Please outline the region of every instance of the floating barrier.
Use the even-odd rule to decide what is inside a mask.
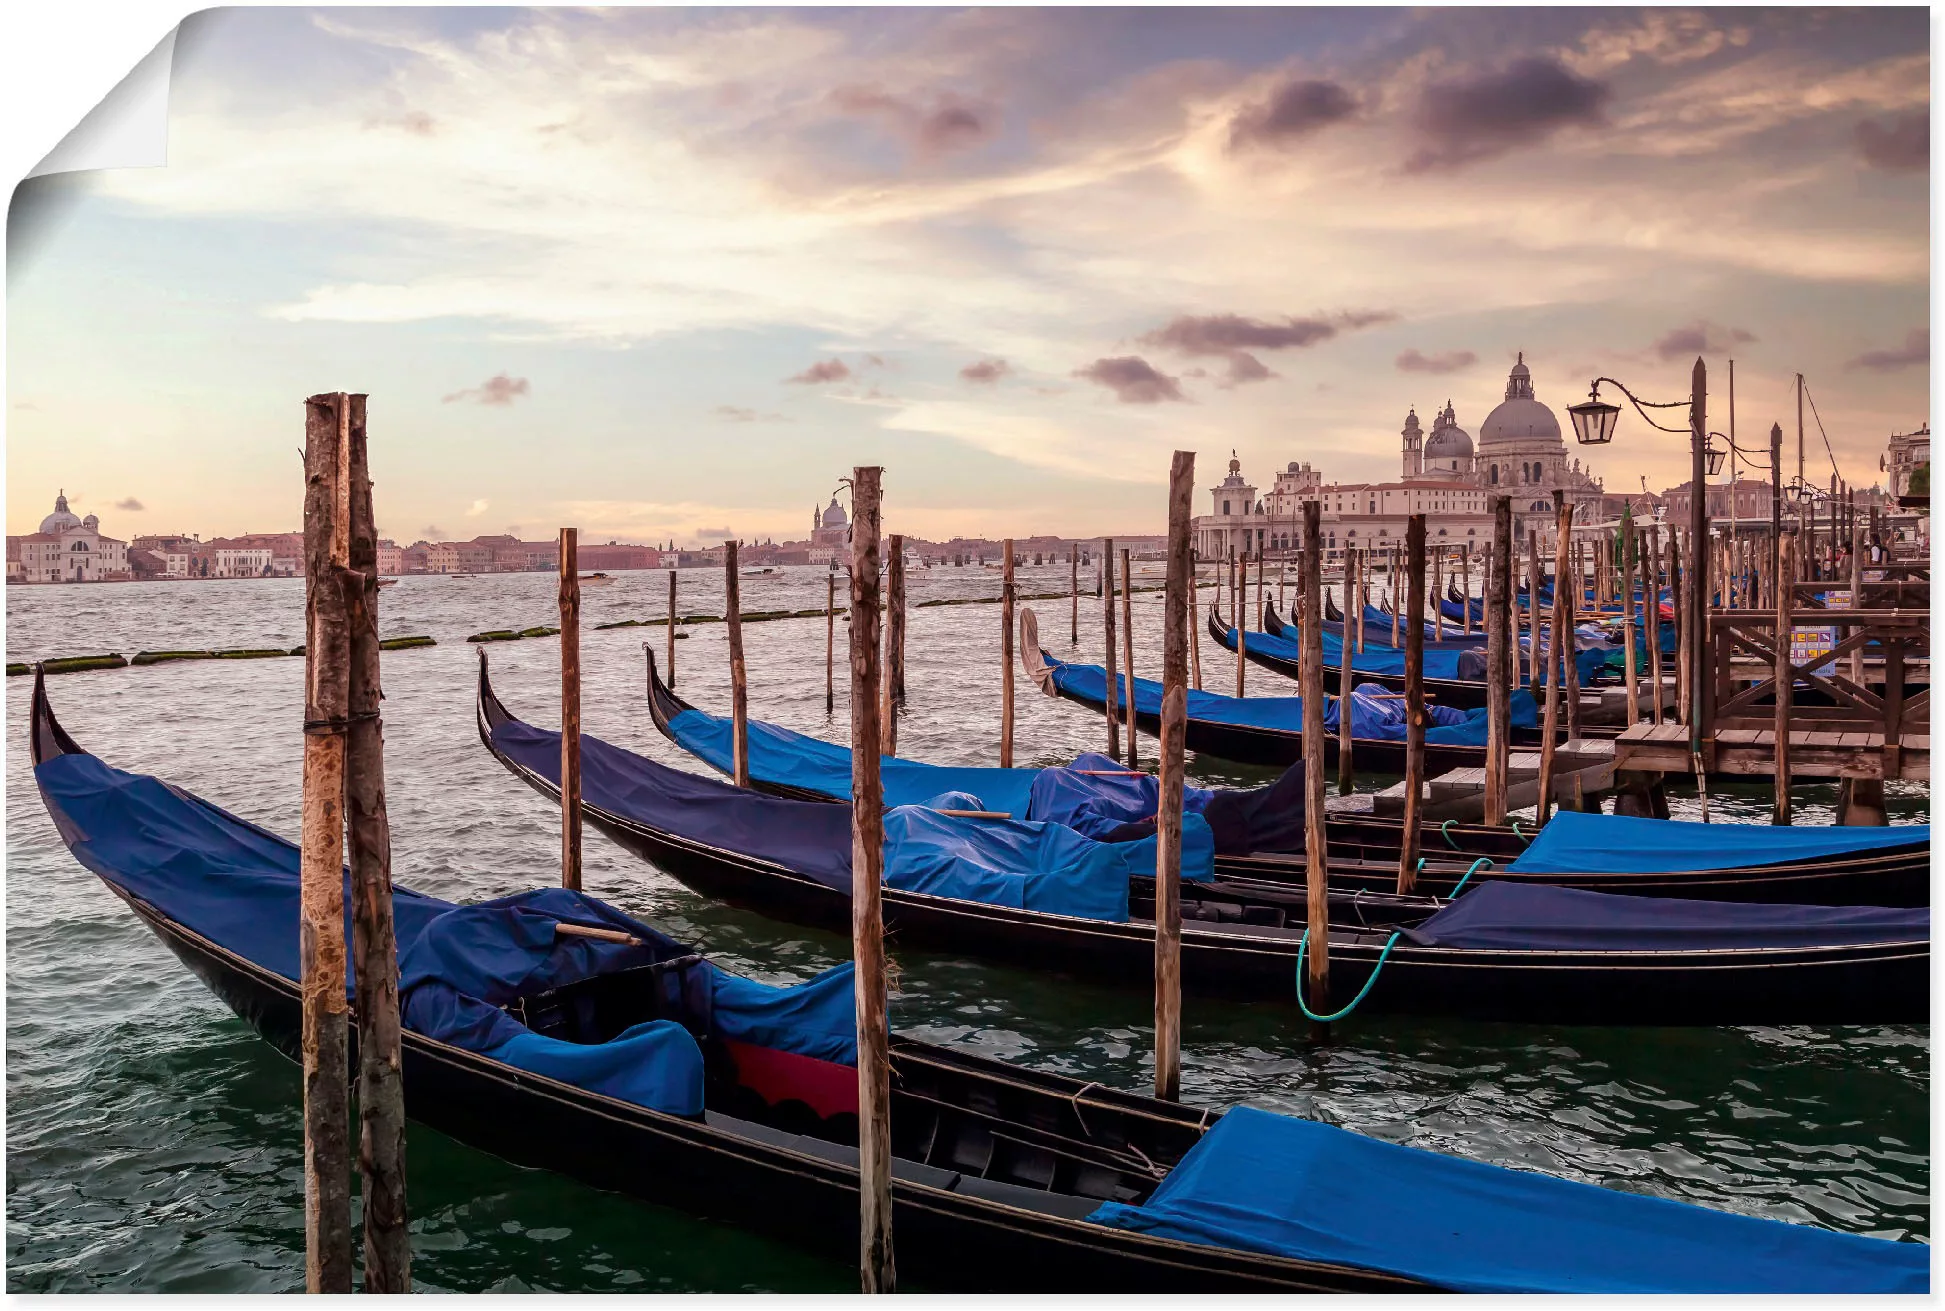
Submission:
[[[277,658],[305,655],[305,646],[299,646],[288,650],[280,648],[245,648],[143,651],[130,658],[114,654],[51,658],[43,663],[47,673],[52,674],[98,669],[153,665],[192,660],[238,660]],[[411,635],[380,640],[380,650],[394,650],[436,646],[436,640],[428,635]],[[33,673],[33,662],[14,662],[7,665],[7,677]]]

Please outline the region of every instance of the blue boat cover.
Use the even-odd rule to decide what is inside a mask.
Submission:
[[[460,906],[402,887],[394,887],[402,1021],[411,1030],[526,1069],[656,1110],[693,1116],[702,1109],[702,1058],[694,1036],[674,1020],[648,1020],[601,1044],[569,1044],[534,1032],[499,1008],[521,997],[583,979],[686,955],[690,949],[592,897],[558,888],[526,892],[474,906]],[[91,754],[69,752],[37,766],[36,779],[63,839],[84,866],[188,930],[295,983],[298,978],[300,852],[294,844],[153,777],[118,771]],[[700,962],[665,976],[670,1008],[704,1031],[827,1060],[855,1063],[855,1025],[849,962],[795,987],[771,987]],[[640,939],[642,946],[555,935],[557,921],[621,930]]]
[[[1100,844],[1056,823],[958,818],[916,805],[887,810],[883,879],[887,886],[1005,906],[1095,918],[1127,919],[1127,876],[1155,871],[1154,841]],[[851,817],[849,805],[776,798],[663,766],[585,734],[582,739],[582,783],[584,804],[697,843],[765,860],[848,894],[851,887]],[[493,745],[508,757],[558,787],[559,733],[508,719],[492,731]],[[1184,879],[1213,878],[1214,838],[1197,816],[1185,818]]]
[[[1089,1217],[1097,1223],[1172,1239],[1391,1273],[1454,1290],[1485,1293],[1924,1293],[1929,1291],[1929,1247],[1738,1215],[1385,1143],[1346,1130],[1242,1106],[1228,1111],[1167,1176],[1144,1206],[1106,1203]]]
[[[1711,824],[1559,810],[1541,829],[1530,845],[1509,867],[1511,871],[1536,873],[1655,872],[1730,869],[1821,860],[1908,847],[1929,847],[1929,825],[1903,825],[1887,827]]]
[[[1428,644],[1422,654],[1422,676],[1431,680],[1471,681],[1460,665],[1480,644],[1456,644],[1448,641],[1435,647]],[[1368,640],[1364,652],[1354,652],[1350,660],[1354,673],[1400,677],[1405,673],[1405,653],[1402,647],[1374,646]],[[1299,633],[1295,625],[1286,625],[1281,636],[1252,630],[1247,635],[1247,650],[1295,665],[1301,661]],[[1325,630],[1322,643],[1323,662],[1328,670],[1341,670],[1344,657],[1344,642],[1338,634]],[[1605,649],[1578,651],[1576,661],[1578,676],[1588,681],[1605,666]],[[1222,645],[1233,652],[1236,645],[1236,632],[1232,625],[1221,637]]]
[[[752,720],[748,725],[750,776],[767,784],[787,786],[846,801],[852,793],[852,750],[772,724]],[[884,755],[881,759],[881,777],[885,806],[919,804],[942,792],[963,792],[981,799],[983,808],[1025,818],[1036,770],[939,766]],[[732,722],[690,707],[668,719],[668,731],[679,745],[727,775],[733,771]]]
[[[1191,688],[1187,693],[1186,709],[1189,720],[1239,727],[1250,727],[1301,734],[1303,704],[1300,697],[1238,698]],[[1353,688],[1353,737],[1368,740],[1404,741],[1405,735],[1403,703],[1388,689],[1376,684]],[[1428,703],[1429,724],[1424,738],[1428,745],[1484,746],[1488,737],[1487,708],[1463,711]],[[1091,704],[1105,704],[1107,682],[1101,666],[1062,663],[1043,651],[1057,689]],[[1159,682],[1135,679],[1136,712],[1158,717],[1163,693]],[[1530,727],[1536,723],[1536,704],[1524,690],[1514,692],[1511,705],[1513,725]],[[1326,729],[1335,732],[1338,698],[1328,699],[1325,712]],[[1126,704],[1125,680],[1117,676],[1117,704]]]
[[[1034,774],[1026,817],[1066,825],[1089,837],[1107,841],[1118,828],[1154,817],[1159,807],[1160,779],[1156,775],[1128,770],[1113,758],[1097,753],[1083,753],[1069,766],[1026,771]],[[1217,795],[1216,790],[1184,786],[1184,811],[1200,815]]]
[[[1929,911],[1924,908],[1834,907],[1739,903],[1621,895],[1492,880],[1456,900],[1403,934],[1411,943],[1457,949],[1557,951],[1696,951],[1929,942]]]

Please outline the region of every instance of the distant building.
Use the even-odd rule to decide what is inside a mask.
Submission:
[[[378,573],[382,576],[396,576],[405,572],[404,563],[404,552],[392,539],[379,539],[376,548],[376,565]]]
[[[660,567],[662,553],[655,547],[626,544],[611,541],[606,544],[581,544],[578,548],[579,566],[585,570],[607,571],[612,570],[652,570]]]
[[[64,492],[57,496],[54,512],[44,518],[37,533],[9,539],[9,575],[27,583],[86,582],[128,578],[127,542],[101,535],[97,516],[76,517],[70,510]]]
[[[195,565],[202,548],[201,540],[194,535],[171,534],[138,535],[131,543],[131,559],[134,550],[139,549],[158,557],[165,565],[161,576],[175,578],[188,578],[195,572]]]
[[[1889,439],[1882,467],[1889,476],[1891,496],[1895,498],[1910,494],[1909,485],[1912,474],[1920,467],[1929,465],[1929,427],[1927,423],[1916,431],[1905,434],[1894,434]]]
[[[813,511],[813,527],[806,555],[807,562],[812,564],[827,563],[835,559],[841,560],[848,555],[851,531],[848,515],[833,495],[828,506],[821,513]]]

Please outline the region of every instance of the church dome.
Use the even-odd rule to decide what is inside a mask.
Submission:
[[[46,534],[57,534],[63,531],[82,527],[82,520],[71,512],[63,492],[57,496],[54,512],[41,521],[39,532]]]
[[[834,495],[832,499],[822,516],[822,525],[827,528],[842,528],[848,526],[848,519],[846,513],[840,506]]]
[[[1480,429],[1481,449],[1513,444],[1550,443],[1555,447],[1563,446],[1561,428],[1552,410],[1535,399],[1530,373],[1521,356],[1510,373],[1504,400],[1487,417]]]
[[[1470,435],[1457,425],[1455,412],[1448,400],[1448,405],[1435,419],[1433,430],[1424,447],[1424,455],[1427,460],[1440,459],[1454,459],[1469,460],[1473,454],[1473,443]]]

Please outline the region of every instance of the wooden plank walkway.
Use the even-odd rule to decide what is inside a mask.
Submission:
[[[1792,777],[1870,779],[1892,778],[1929,780],[1929,733],[1904,733],[1895,753],[1887,752],[1883,733],[1820,730],[1805,728],[1788,734]],[[1617,769],[1686,774],[1695,772],[1685,725],[1668,723],[1661,725],[1640,724],[1622,733],[1615,741]],[[1711,742],[1704,744],[1705,764],[1710,773],[1737,776],[1763,776],[1775,773],[1775,734],[1773,729],[1719,728]]]

